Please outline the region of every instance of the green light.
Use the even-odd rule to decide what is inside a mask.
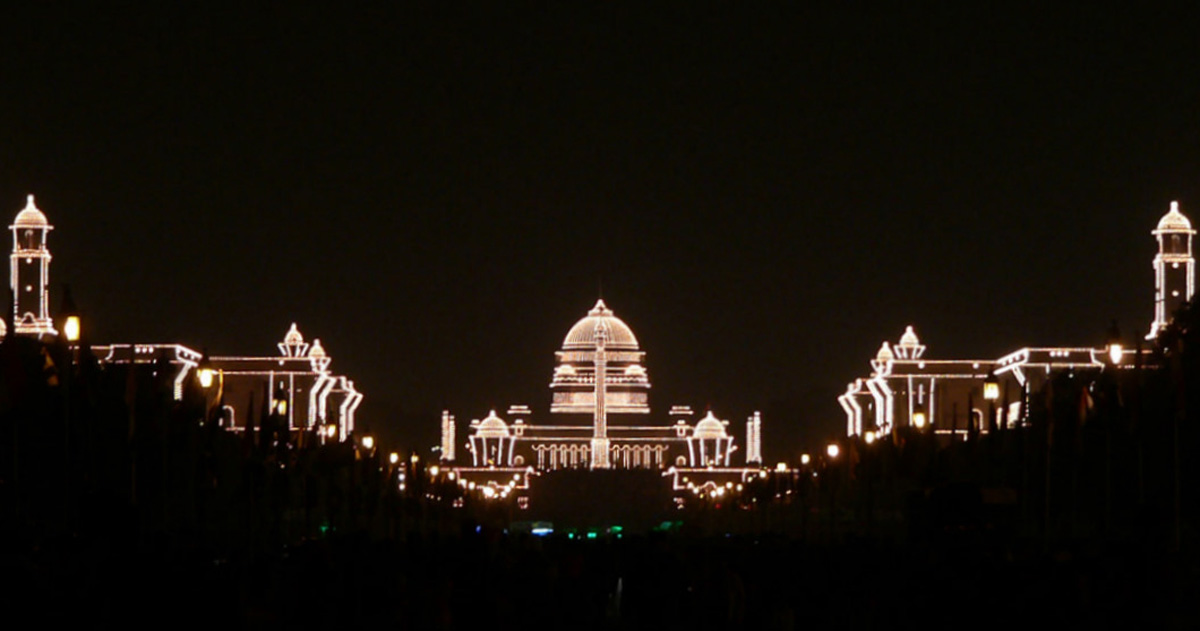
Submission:
[[[593,539],[597,538],[597,533],[593,531],[589,531],[587,534],[587,538],[589,539]]]
[[[616,526],[612,526],[609,530],[610,532],[615,533],[619,533],[623,531],[623,527],[618,525]]]

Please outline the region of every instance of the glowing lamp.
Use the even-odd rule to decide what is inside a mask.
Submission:
[[[867,431],[864,436],[865,442],[868,444],[874,444],[876,437],[875,431]]]
[[[1123,353],[1123,347],[1121,343],[1121,336],[1116,321],[1114,320],[1109,332],[1109,338],[1107,348],[1109,358],[1113,365],[1117,365],[1121,362]]]
[[[394,465],[398,463],[399,459],[399,454],[396,452],[391,452],[389,455],[389,463]]]
[[[80,318],[76,315],[71,315],[66,318],[63,328],[65,337],[69,342],[74,343],[78,341],[80,337]]]
[[[71,294],[69,285],[63,284],[63,298],[61,312],[63,315],[63,321],[62,325],[63,333],[68,342],[75,343],[80,339],[81,321]]]
[[[811,462],[811,458],[809,454],[806,453],[801,455],[801,464],[803,465],[807,465]]]
[[[994,401],[998,399],[1000,393],[999,384],[994,372],[991,372],[984,381],[983,390],[984,399],[990,401]]]
[[[835,443],[830,443],[827,447],[826,451],[827,455],[831,458],[837,458],[840,452],[839,446]]]
[[[913,414],[912,421],[913,426],[917,428],[917,429],[921,429],[925,426],[927,421],[925,413],[921,411],[918,411]]]
[[[786,463],[782,462],[778,462],[776,467],[776,471],[779,472],[785,472],[787,471],[787,467]]]
[[[429,468],[429,472],[431,476],[435,477],[438,476],[440,470],[438,466],[434,465]]]
[[[282,416],[287,414],[287,399],[280,399],[276,401],[276,410],[278,414]]]
[[[212,386],[214,379],[214,371],[209,367],[203,367],[198,372],[198,380],[202,388],[207,389]]]
[[[328,424],[325,429],[326,436],[329,438],[335,438],[337,434],[337,426],[333,424]]]
[[[373,449],[375,441],[373,437],[369,435],[362,437],[362,445],[365,449],[369,450]]]

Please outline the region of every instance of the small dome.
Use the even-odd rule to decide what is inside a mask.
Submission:
[[[913,326],[909,325],[900,339],[898,346],[916,346],[920,344],[918,337],[915,333]]]
[[[303,337],[299,331],[296,324],[293,322],[283,341],[284,345],[300,345],[304,342]]]
[[[313,344],[309,352],[309,357],[320,359],[329,357],[327,353],[321,344],[320,339],[314,339]]]
[[[509,432],[507,424],[492,410],[489,414],[476,428],[476,436],[487,438],[509,437]]]
[[[625,375],[632,377],[646,376],[646,369],[640,365],[634,364],[629,366],[625,370]]]
[[[29,195],[27,199],[27,205],[23,210],[19,212],[14,221],[13,228],[50,228],[47,218],[35,205],[33,195]]]
[[[596,348],[595,336],[598,325],[607,330],[607,338],[605,344],[606,349],[635,350],[639,348],[638,342],[631,329],[621,320],[613,315],[612,311],[607,308],[603,300],[598,300],[594,308],[589,311],[587,316],[580,320],[570,329],[563,343],[563,350],[591,350]]]
[[[886,340],[882,345],[876,356],[876,360],[880,362],[889,362],[894,360],[894,355]]]
[[[693,432],[693,437],[699,439],[713,439],[726,438],[726,431],[723,423],[715,417],[710,410],[704,418],[697,424]]]
[[[1193,232],[1192,226],[1189,219],[1179,211],[1178,202],[1172,201],[1170,205],[1170,210],[1160,220],[1154,233],[1173,232]]]

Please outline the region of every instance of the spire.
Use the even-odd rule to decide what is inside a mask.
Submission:
[[[602,298],[597,300],[595,305],[588,315],[593,316],[608,316],[612,315],[612,311],[608,308]]]

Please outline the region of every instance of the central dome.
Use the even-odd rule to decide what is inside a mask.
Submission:
[[[563,343],[563,350],[591,350],[596,348],[595,334],[598,325],[602,325],[608,330],[608,336],[605,347],[609,349],[636,350],[640,347],[631,329],[609,310],[602,299],[597,301],[593,309],[589,311],[587,316],[580,320],[570,329]]]

